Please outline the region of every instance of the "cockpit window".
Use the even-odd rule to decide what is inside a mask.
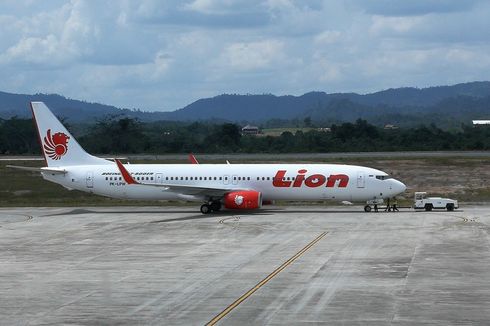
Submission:
[[[387,175],[378,175],[377,174],[376,179],[383,180],[391,179],[391,177]]]

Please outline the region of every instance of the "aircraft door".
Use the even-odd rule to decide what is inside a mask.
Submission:
[[[365,186],[365,176],[364,172],[358,172],[357,177],[357,188],[364,188]]]
[[[223,176],[223,183],[226,185],[230,184],[229,183],[229,177],[230,176],[227,175]]]
[[[93,172],[92,171],[88,171],[86,175],[86,184],[87,188],[93,188],[94,178]]]
[[[162,173],[157,173],[155,176],[156,179],[155,180],[156,183],[159,184],[163,183],[163,178]]]

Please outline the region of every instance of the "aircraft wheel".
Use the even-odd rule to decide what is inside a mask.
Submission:
[[[371,206],[370,205],[366,205],[364,208],[364,211],[367,212],[371,212]]]
[[[200,208],[201,213],[204,214],[209,214],[211,212],[211,208],[210,205],[206,204],[203,204]]]
[[[212,211],[219,211],[221,208],[221,203],[219,201],[215,201],[211,203],[210,207]]]

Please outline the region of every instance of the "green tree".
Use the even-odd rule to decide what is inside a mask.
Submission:
[[[38,139],[37,132],[34,127],[32,119],[20,119],[16,117],[9,118],[11,119],[0,121],[0,153],[5,154],[35,154],[40,153],[40,149]]]

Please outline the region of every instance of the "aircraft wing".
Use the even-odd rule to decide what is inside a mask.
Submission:
[[[20,166],[10,165],[6,165],[6,167],[11,168],[29,171],[36,172],[45,172],[59,174],[64,174],[68,172],[65,169],[49,167],[32,167]]]
[[[115,159],[115,161],[122,176],[126,183],[135,185],[139,185],[157,187],[174,192],[186,195],[199,196],[207,196],[220,197],[231,191],[246,190],[250,189],[222,188],[215,188],[184,185],[166,184],[144,183],[139,182],[134,179],[124,166],[119,160]]]
[[[178,193],[187,195],[200,196],[205,196],[220,197],[233,190],[243,190],[245,189],[218,188],[200,187],[184,185],[160,184],[139,183],[139,185],[151,186],[163,188],[167,189],[170,191]]]

